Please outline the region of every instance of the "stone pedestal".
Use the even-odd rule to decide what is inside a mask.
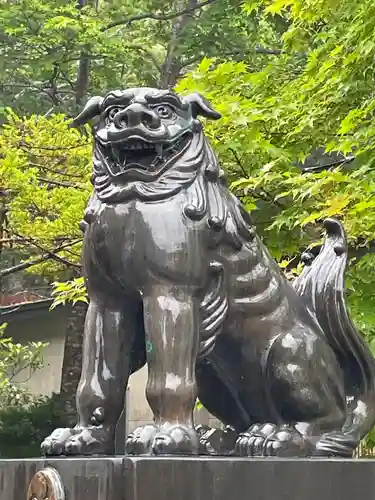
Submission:
[[[39,471],[57,471],[64,490],[65,500],[292,500],[352,500],[360,496],[371,499],[375,494],[375,460],[365,460],[313,459],[309,460],[212,458],[127,458],[56,459],[0,460],[0,500],[32,500],[28,496],[29,485],[32,479],[35,492],[35,474]],[[51,500],[60,500],[59,496],[50,489],[47,496]],[[37,500],[47,500],[39,490],[34,495]]]

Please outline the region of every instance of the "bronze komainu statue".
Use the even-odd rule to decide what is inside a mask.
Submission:
[[[340,223],[332,219],[326,221],[326,241],[320,253],[292,285],[288,282],[256,234],[249,215],[227,188],[225,176],[197,118],[201,116],[218,120],[220,116],[203,97],[195,94],[182,98],[172,92],[146,88],[133,88],[90,99],[73,124],[80,125],[98,117],[94,127],[93,178],[94,192],[84,217],[83,263],[90,303],[85,326],[82,374],[77,394],[79,422],[74,429],[57,429],[42,445],[45,455],[113,454],[115,427],[122,411],[128,377],[147,362],[149,372],[146,395],[154,416],[154,423],[137,429],[126,439],[127,454],[195,454],[199,452],[199,438],[193,424],[192,412],[197,396],[208,410],[236,432],[234,453],[243,456],[301,456],[328,455],[351,456],[363,436],[373,427],[375,420],[375,366],[373,358],[348,316],[343,293],[347,253],[345,233]]]

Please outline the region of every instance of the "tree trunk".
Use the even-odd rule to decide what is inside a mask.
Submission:
[[[60,393],[63,399],[68,423],[70,425],[76,425],[76,411],[75,396],[81,373],[82,363],[82,349],[84,326],[87,308],[87,304],[83,303],[78,303],[72,307],[71,312],[69,316],[67,329],[65,337],[65,343]]]
[[[84,51],[81,53],[80,60],[78,66],[77,76],[75,84],[75,103],[77,108],[80,108],[84,102],[86,97],[89,83],[90,67],[90,60],[88,56],[88,51]],[[77,0],[77,5],[78,9],[82,9],[88,2],[88,0]],[[98,7],[98,2],[96,4]]]
[[[3,199],[1,203],[0,201],[0,262],[1,260],[1,256],[3,248],[3,242],[5,231],[6,219],[7,209],[5,205],[5,201]]]
[[[87,54],[82,53],[80,59],[78,69],[77,77],[75,87],[75,103],[78,108],[82,107],[87,95],[88,86],[89,84],[90,64],[90,60]]]
[[[173,21],[171,37],[168,46],[166,58],[162,66],[162,72],[160,82],[160,87],[164,89],[172,89],[176,84],[182,67],[181,62],[181,54],[179,54],[178,47],[180,39],[192,15],[191,13],[176,17]],[[198,0],[175,0],[174,5],[174,10],[178,12],[182,10],[193,8],[197,5]]]

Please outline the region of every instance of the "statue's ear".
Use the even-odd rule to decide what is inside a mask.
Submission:
[[[183,98],[183,102],[190,104],[191,108],[192,115],[195,119],[199,115],[204,117],[216,120],[221,118],[221,116],[211,105],[208,100],[201,95],[197,93],[193,93]]]
[[[101,110],[101,105],[103,101],[103,97],[96,96],[89,99],[80,114],[73,119],[71,126],[76,127],[85,124],[96,116],[100,114]]]

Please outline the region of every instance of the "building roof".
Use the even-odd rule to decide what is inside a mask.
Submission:
[[[16,320],[23,319],[22,320],[37,314],[48,312],[54,300],[50,298],[46,298],[44,299],[28,302],[14,303],[10,305],[4,306],[0,306],[0,322],[8,322]]]

